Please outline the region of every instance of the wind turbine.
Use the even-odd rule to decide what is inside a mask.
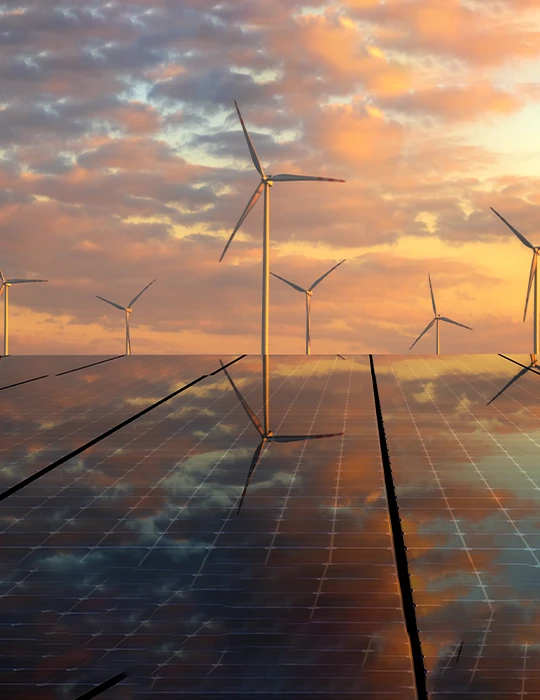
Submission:
[[[5,289],[4,310],[4,356],[8,356],[8,329],[9,299],[9,287],[14,284],[41,282],[46,282],[49,280],[21,279],[14,278],[10,279],[6,279],[0,269],[0,296]]]
[[[539,328],[538,305],[538,280],[537,271],[538,257],[540,254],[540,246],[534,246],[519,232],[496,211],[491,207],[489,208],[502,220],[519,239],[522,243],[533,251],[530,273],[527,292],[524,311],[523,321],[525,323],[528,304],[532,283],[534,278],[534,292],[533,301],[534,307],[533,311],[534,315],[534,331],[533,335],[534,339],[534,355],[540,354],[539,347]]]
[[[127,307],[122,306],[97,295],[95,295],[97,298],[125,312],[126,334],[126,355],[131,355],[130,331],[129,330],[129,317],[132,311],[132,306],[137,300],[156,280],[151,281],[146,287],[133,298]]]
[[[269,217],[270,207],[270,188],[275,182],[310,181],[345,182],[345,180],[323,177],[288,174],[268,175],[265,172],[252,143],[239,109],[238,104],[234,101],[251,157],[253,163],[261,178],[260,182],[248,202],[225,247],[219,261],[222,261],[236,233],[248,215],[255,205],[264,189],[263,248],[262,312],[262,355],[268,354],[269,291],[269,259],[270,221]]]
[[[327,276],[346,260],[342,260],[320,277],[307,289],[305,289],[297,285],[274,273],[269,273],[281,280],[296,290],[305,293],[306,307],[306,355],[310,355],[310,303],[313,289]]]
[[[262,454],[263,449],[267,443],[272,442],[282,443],[295,442],[318,439],[343,435],[343,432],[327,434],[305,435],[275,435],[273,431],[269,428],[269,371],[267,354],[263,354],[263,380],[264,428],[239,391],[231,377],[225,368],[221,360],[220,362],[228,379],[242,406],[260,436],[260,441],[253,455],[251,464],[240,500],[237,513],[239,515],[246,492],[253,474]]]
[[[437,313],[435,301],[431,281],[429,273],[428,276],[433,310],[435,315],[434,318],[410,347],[409,351],[433,325],[436,324],[436,354],[440,354],[440,337],[439,322],[442,321],[450,323],[471,330],[472,328],[454,321]]]

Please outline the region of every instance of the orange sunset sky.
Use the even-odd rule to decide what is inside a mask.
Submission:
[[[10,353],[15,354],[119,354],[124,352],[124,314],[95,298],[96,293],[123,305],[154,278],[158,279],[133,308],[131,331],[133,354],[219,353],[260,352],[262,199],[249,216],[221,264],[217,260],[257,181],[233,103],[236,98],[262,163],[269,173],[289,172],[347,179],[346,183],[277,183],[272,189],[270,270],[305,287],[342,258],[348,259],[314,291],[312,305],[312,353],[404,353],[432,318],[427,273],[431,273],[439,312],[474,328],[474,332],[442,324],[441,352],[529,352],[532,348],[532,316],[522,323],[530,253],[489,209],[492,205],[534,244],[540,246],[540,11],[537,0],[347,0],[343,1],[255,0],[65,0],[9,0],[0,4],[0,266],[6,277],[48,278],[48,284],[13,286],[10,293]],[[272,277],[270,288],[270,353],[304,352],[304,297]],[[412,352],[433,353],[433,330],[417,344]]]

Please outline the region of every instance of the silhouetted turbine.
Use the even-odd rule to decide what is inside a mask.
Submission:
[[[523,318],[523,322],[525,322],[531,288],[534,279],[533,313],[534,314],[533,349],[534,354],[539,354],[539,334],[538,329],[539,325],[538,308],[538,280],[537,273],[538,257],[540,254],[540,246],[534,246],[516,229],[494,209],[490,207],[491,209],[506,225],[518,238],[524,245],[533,251],[533,255],[532,259],[526,298]]]
[[[342,260],[321,276],[307,289],[305,289],[298,285],[285,279],[276,274],[271,272],[270,274],[284,282],[296,290],[305,294],[306,308],[306,355],[310,355],[310,303],[313,289],[334,270],[342,264],[346,260]]]
[[[5,289],[4,306],[4,356],[9,355],[8,338],[8,334],[9,326],[8,322],[9,312],[9,288],[14,284],[42,282],[46,282],[49,280],[33,279],[20,279],[16,278],[6,279],[0,269],[0,296]]]
[[[409,348],[410,351],[414,346],[429,329],[436,323],[436,354],[440,354],[440,337],[439,322],[442,321],[462,327],[471,330],[473,329],[469,327],[454,321],[437,313],[435,301],[431,281],[429,273],[428,276],[433,310],[435,315],[434,318]]]
[[[129,317],[132,311],[132,306],[138,299],[156,280],[154,280],[149,284],[131,300],[127,307],[118,304],[108,300],[100,296],[94,295],[99,299],[125,312],[126,334],[126,356],[131,354],[130,332],[129,325]]]

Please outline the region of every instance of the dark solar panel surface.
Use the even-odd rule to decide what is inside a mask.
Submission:
[[[1,502],[0,603],[1,631],[0,686],[10,698],[73,698],[123,671],[130,675],[103,695],[108,698],[366,697],[410,700],[415,697],[411,660],[395,568],[368,358],[277,356],[270,361],[270,426],[276,435],[344,432],[344,436],[289,443],[268,442],[252,479],[239,517],[236,509],[259,437],[223,372],[204,380]],[[218,357],[130,358],[10,390],[11,409],[1,402],[11,423],[1,445],[11,461],[2,463],[5,482],[31,473],[76,446],[200,375],[218,368]],[[247,356],[228,370],[249,406],[262,419],[261,358]]]
[[[56,371],[63,372],[96,361],[96,358],[35,358],[39,367],[36,377],[44,370],[50,375],[41,381],[11,388],[0,395],[0,492],[99,435],[195,378],[214,370],[219,364],[216,359],[210,360],[198,357],[162,357],[157,365],[155,358],[130,356],[61,376],[55,376]],[[3,362],[4,378],[11,384],[11,362],[16,365],[14,374],[21,377],[32,375],[31,358],[15,358],[9,357],[0,362],[0,375]],[[70,468],[81,465],[85,455],[81,455]],[[223,358],[224,363],[234,358]]]
[[[375,365],[385,427],[407,552],[430,698],[540,698],[540,377],[496,355],[468,356],[376,356]],[[488,406],[488,402],[521,371],[522,375]],[[530,365],[530,356],[511,356],[524,365]]]

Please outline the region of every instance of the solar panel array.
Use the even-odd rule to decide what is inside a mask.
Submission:
[[[540,490],[540,385],[538,377],[528,370],[490,405],[492,398],[523,368],[496,355],[445,357],[377,356],[375,363],[388,443],[406,546],[418,624],[428,677],[430,697],[540,698]],[[518,357],[522,365],[530,365],[528,357]]]
[[[396,576],[367,359],[276,357],[270,362],[270,427],[276,435],[344,432],[344,436],[292,443],[268,442],[251,481],[240,516],[235,511],[259,437],[223,373],[209,377],[2,501],[2,650],[0,684],[12,698],[73,698],[122,671],[129,677],[106,692],[107,698],[184,697],[356,697],[359,693],[379,698],[415,698],[410,654]],[[13,481],[53,459],[190,379],[219,367],[218,358],[129,358],[56,378],[40,388],[26,384],[11,390],[10,405],[2,404],[11,421],[10,434],[3,437],[6,460],[1,463],[5,481]],[[228,368],[231,376],[253,411],[262,417],[262,379],[260,358],[246,358]],[[29,445],[40,447],[32,462]]]

